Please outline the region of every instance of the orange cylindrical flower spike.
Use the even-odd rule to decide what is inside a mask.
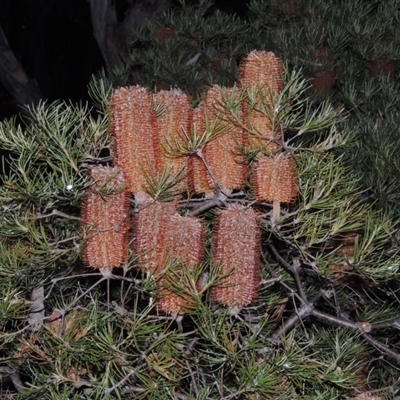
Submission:
[[[224,97],[231,96],[239,96],[239,90],[231,88],[221,88],[217,84],[207,91],[205,98],[195,113],[195,120],[197,123],[197,131],[200,136],[206,129],[207,122],[210,126],[214,126],[217,131],[214,137],[204,145],[202,150],[204,158],[212,175],[206,169],[203,161],[197,157],[191,160],[193,185],[195,193],[208,192],[215,190],[215,179],[222,190],[226,190],[239,189],[243,187],[246,173],[246,167],[243,156],[239,155],[241,148],[244,144],[244,135],[242,129],[228,120],[229,114],[222,104]]]
[[[161,273],[166,264],[170,261],[175,262],[187,270],[192,270],[199,266],[203,261],[205,250],[205,228],[200,219],[192,217],[184,217],[176,213],[165,218],[162,229],[162,238],[159,245],[162,249],[163,256],[159,261],[159,268],[158,272]],[[168,314],[178,314],[191,307],[190,300],[185,293],[180,294],[171,292],[167,287],[175,279],[180,279],[175,274],[179,274],[179,270],[173,270],[174,275],[169,277],[168,270],[160,282],[161,288],[157,305],[159,309]]]
[[[242,60],[240,67],[240,79],[242,84],[251,87],[262,87],[266,86],[266,88],[270,89],[275,93],[279,93],[283,87],[283,61],[272,52],[254,50],[247,55],[247,57]]]
[[[141,205],[141,209],[134,215],[133,226],[133,249],[134,253],[137,257],[139,266],[149,272],[153,273],[157,273],[159,266],[159,260],[162,256],[162,252],[160,249],[160,240],[165,218],[175,213],[176,211],[174,202],[166,203],[155,201],[149,197],[148,197],[143,205]]]
[[[298,193],[297,180],[297,174],[295,164],[293,160],[282,153],[281,153],[272,157],[262,156],[252,165],[251,180],[254,197],[259,201],[271,202],[276,201],[284,203],[292,203],[296,198]]]
[[[162,112],[156,117],[156,129],[159,140],[159,170],[161,171],[167,166],[170,170],[172,176],[176,175],[181,169],[187,170],[188,156],[174,156],[168,153],[169,148],[175,142],[179,142],[186,145],[187,141],[185,134],[189,136],[192,119],[192,109],[190,96],[181,91],[176,89],[168,91],[164,90],[159,92],[154,95],[154,100],[155,108],[162,108]],[[186,182],[182,181],[179,185],[182,188],[186,186]]]
[[[211,288],[211,299],[215,302],[219,303],[225,306],[235,306],[242,307],[250,304],[257,299],[260,279],[260,253],[261,235],[260,228],[257,223],[256,214],[252,208],[230,208],[219,211],[213,235],[212,252],[212,263],[220,266],[220,276],[227,275],[221,283]]]
[[[99,268],[109,270],[120,265],[126,261],[128,246],[128,241],[127,234],[129,227],[129,218],[130,192],[126,189],[126,185],[122,173],[116,168],[98,166],[91,169],[91,173],[95,182],[93,186],[86,190],[86,195],[82,207],[82,217],[83,225],[90,228],[84,249],[83,258],[85,263],[92,268]]]
[[[114,164],[122,170],[127,181],[129,190],[133,193],[143,192],[146,184],[145,173],[150,174],[157,169],[157,155],[155,151],[158,139],[155,128],[155,114],[152,106],[151,95],[145,88],[138,86],[123,88],[118,88],[113,92],[111,100],[111,130],[113,137]]]
[[[217,84],[207,91],[204,101],[206,109],[206,117],[210,123],[217,122],[221,131],[214,140],[210,141],[205,147],[204,152],[205,159],[222,190],[239,189],[243,188],[246,172],[246,167],[243,156],[239,156],[240,149],[244,144],[244,135],[242,129],[228,120],[229,116],[222,103],[224,96],[239,96],[239,90],[231,88],[221,88]],[[208,180],[210,185],[214,188],[214,183],[208,173]]]
[[[256,94],[256,99],[255,107],[250,107],[249,102],[243,102],[244,122],[250,132],[254,131],[249,138],[249,147],[256,150],[260,150],[266,152],[273,152],[281,147],[280,143],[282,139],[282,135],[278,127],[274,126],[274,112],[271,100],[271,94],[280,92],[283,87],[283,61],[272,52],[260,51],[253,51],[241,62],[240,69],[240,82]],[[270,104],[269,112],[265,113],[257,109],[262,109],[262,103]]]
[[[188,181],[190,189],[195,193],[209,193],[213,191],[213,187],[209,181],[209,175],[205,166],[202,160],[194,154],[190,156],[188,166],[189,168]],[[193,112],[193,128],[197,137],[199,137],[203,135],[206,129],[206,112],[204,103],[201,103]]]

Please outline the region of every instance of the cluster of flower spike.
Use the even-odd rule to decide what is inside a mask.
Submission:
[[[240,84],[249,92],[243,98],[241,88],[222,88],[214,85],[206,92],[202,102],[196,109],[192,108],[190,98],[180,90],[162,91],[152,95],[145,88],[137,86],[115,89],[112,95],[110,115],[113,143],[114,167],[93,167],[92,174],[95,183],[87,192],[83,206],[82,220],[89,229],[83,258],[90,267],[110,270],[126,262],[130,242],[132,251],[142,268],[157,278],[160,284],[157,303],[158,308],[165,313],[178,314],[193,305],[190,293],[179,282],[189,272],[197,271],[204,261],[206,241],[205,228],[202,219],[179,215],[176,201],[161,202],[147,194],[148,179],[166,168],[173,175],[185,169],[185,178],[176,184],[191,193],[208,195],[218,190],[228,194],[235,190],[242,190],[249,175],[255,201],[292,203],[297,195],[295,163],[282,150],[282,134],[275,125],[273,101],[283,87],[283,62],[271,52],[253,51],[242,61],[240,69]],[[211,239],[211,264],[216,265],[220,278],[210,292],[212,301],[227,306],[247,306],[257,299],[260,276],[260,230],[255,209],[243,206],[231,206],[217,211]],[[243,152],[248,147],[256,156],[249,169]],[[129,200],[133,194],[137,211],[129,221]],[[229,113],[227,102],[235,108],[234,119]],[[199,281],[191,289],[202,289]]]

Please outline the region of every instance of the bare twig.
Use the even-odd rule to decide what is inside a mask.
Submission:
[[[33,331],[39,331],[42,326],[45,315],[44,298],[44,286],[39,286],[41,287],[34,288],[31,293],[31,300],[32,302],[31,307],[31,311],[29,315],[29,323]]]
[[[307,301],[307,298],[305,294],[301,280],[299,274],[300,263],[298,259],[294,259],[293,265],[291,265],[283,259],[275,247],[271,242],[269,245],[274,254],[283,266],[291,272],[295,280],[299,295],[305,301]]]
[[[82,221],[81,218],[70,215],[67,214],[56,209],[53,209],[50,213],[46,214],[38,214],[30,218],[33,219],[40,219],[47,218],[53,216],[58,216],[69,219],[75,220]]]

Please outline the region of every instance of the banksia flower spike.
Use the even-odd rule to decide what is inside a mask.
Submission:
[[[233,306],[242,307],[251,304],[257,299],[260,279],[260,244],[261,232],[257,222],[255,211],[252,208],[230,208],[219,211],[213,236],[212,253],[212,263],[220,266],[220,276],[224,277],[218,285],[211,288],[211,299],[215,302],[227,306]]]
[[[133,241],[133,250],[138,259],[139,266],[151,274],[157,277],[165,272],[165,276],[161,276],[160,283],[161,287],[158,297],[157,308],[168,314],[181,314],[183,309],[191,306],[184,294],[180,295],[173,293],[166,287],[175,279],[170,277],[165,269],[168,262],[175,262],[188,270],[192,270],[203,261],[205,245],[205,230],[200,220],[192,217],[182,217],[176,211],[176,204],[172,202],[158,202],[148,198],[134,218]]]
[[[249,101],[243,102],[244,122],[250,132],[249,139],[249,147],[257,151],[262,150],[265,152],[273,152],[280,148],[280,142],[283,136],[274,123],[274,112],[271,96],[281,91],[283,87],[283,61],[272,52],[260,51],[252,51],[248,55],[241,63],[240,68],[240,82],[255,96],[250,107]]]
[[[208,143],[205,147],[204,153],[205,159],[216,180],[222,190],[239,189],[243,188],[246,172],[246,167],[243,157],[237,156],[239,149],[244,143],[244,135],[240,128],[223,119],[227,113],[221,104],[224,96],[230,96],[234,95],[239,96],[239,90],[231,88],[220,88],[217,84],[207,91],[205,99],[206,115],[209,121],[214,121],[220,119],[221,129],[221,133],[213,140]],[[207,175],[210,185],[214,185],[211,176]]]
[[[224,96],[239,96],[239,90],[232,88],[221,88],[217,84],[207,91],[206,95],[196,114],[196,120],[200,135],[204,132],[207,124],[215,127],[217,131],[214,137],[204,145],[202,154],[209,169],[209,172],[205,167],[203,161],[198,158],[192,162],[192,171],[195,193],[208,192],[216,189],[216,182],[223,191],[229,191],[233,189],[239,189],[243,187],[246,173],[246,166],[244,162],[244,157],[237,155],[240,149],[244,144],[244,135],[241,129],[227,120],[227,112],[222,104]]]
[[[178,174],[182,169],[187,170],[188,155],[183,155],[175,156],[169,152],[174,143],[178,143],[187,144],[187,139],[183,132],[190,133],[192,114],[192,109],[190,97],[179,90],[164,91],[157,92],[154,96],[154,103],[157,116],[156,121],[156,130],[158,135],[159,149],[155,151],[159,152],[159,170],[168,167],[172,175]],[[181,181],[179,185],[185,187],[185,181]]]
[[[295,163],[291,158],[281,153],[273,157],[262,156],[253,164],[251,178],[254,197],[259,201],[271,202],[276,201],[283,203],[291,203],[297,198],[297,176]]]
[[[197,156],[193,154],[189,159],[189,171],[188,180],[191,191],[195,193],[211,193],[213,190],[213,186],[209,180],[209,174],[205,165],[203,161]],[[193,127],[195,136],[199,137],[205,133],[206,127],[206,121],[205,112],[206,114],[204,103],[200,103],[202,104],[193,111]]]
[[[294,161],[290,158],[282,153],[272,157],[262,156],[252,164],[251,179],[253,194],[256,200],[262,202],[273,202],[273,211],[271,220],[273,223],[279,218],[280,212],[280,203],[291,203],[296,199],[298,192],[296,167]]]
[[[117,168],[98,166],[91,169],[91,173],[95,182],[93,186],[86,190],[86,194],[82,208],[82,217],[83,225],[90,228],[84,249],[83,258],[85,263],[92,268],[97,268],[105,270],[112,270],[113,267],[117,267],[126,261],[128,246],[128,239],[127,234],[129,227],[129,216],[130,194],[126,187],[123,175]]]
[[[242,84],[251,87],[260,87],[272,90],[273,93],[279,93],[283,87],[283,61],[272,52],[254,50],[247,55],[248,56],[242,60],[240,67],[240,79]]]
[[[294,161],[289,157],[281,153],[272,157],[262,156],[254,162],[252,168],[251,179],[254,197],[259,201],[268,202],[278,201],[284,203],[292,203],[296,198],[298,193],[297,184],[297,175]]]
[[[151,95],[145,88],[138,86],[123,88],[118,88],[113,92],[111,100],[111,130],[113,137],[114,164],[122,170],[127,181],[129,190],[133,193],[139,193],[144,191],[145,179],[144,172],[149,172],[157,170],[157,157],[160,158],[160,152],[156,153],[155,149],[158,145],[156,141],[158,140],[155,130],[155,114],[152,106]]]
[[[205,229],[200,219],[192,217],[184,217],[176,213],[166,217],[163,222],[161,239],[159,245],[162,250],[163,256],[159,261],[159,268],[158,273],[161,273],[168,261],[175,262],[187,271],[191,271],[199,267],[203,261],[205,250]],[[167,288],[175,280],[180,280],[179,275],[180,270],[172,270],[172,277],[167,270],[166,275],[162,277],[160,282],[161,288],[159,294],[159,299],[157,303],[158,309],[168,314],[182,314],[184,310],[191,307],[190,299],[186,293],[179,294],[171,291]]]
[[[159,260],[162,256],[162,252],[159,245],[164,221],[168,216],[173,215],[176,211],[175,204],[171,202],[159,202],[147,197],[145,201],[141,206],[140,210],[134,215],[133,224],[133,250],[137,258],[139,266],[150,273],[157,273],[159,266]]]

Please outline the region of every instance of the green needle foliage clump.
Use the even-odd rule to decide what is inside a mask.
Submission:
[[[302,2],[251,1],[248,21],[213,11],[208,1],[196,6],[181,6],[141,32],[142,48],[132,56],[135,63],[141,60],[142,70],[133,70],[134,79],[155,89],[165,84],[179,86],[196,96],[214,82],[231,86],[237,79],[237,60],[256,44],[284,56],[287,63],[281,92],[274,95],[265,91],[258,101],[252,88],[240,87],[239,99],[265,111],[271,110],[276,130],[282,133],[282,151],[291,156],[296,166],[298,195],[292,205],[255,201],[250,176],[244,189],[222,194],[217,185],[212,197],[187,193],[176,202],[181,215],[198,216],[206,225],[206,258],[200,270],[187,270],[172,259],[167,261],[161,277],[142,271],[131,242],[125,264],[107,274],[89,270],[82,262],[83,247],[91,228],[81,223],[81,209],[86,191],[94,186],[90,171],[92,166],[113,164],[113,139],[110,133],[110,98],[113,80],[104,74],[89,84],[96,108],[57,102],[30,109],[30,118],[24,127],[12,119],[0,123],[0,145],[11,153],[4,161],[0,190],[0,372],[0,397],[8,399],[224,399],[390,399],[397,392],[399,360],[399,259],[396,196],[395,150],[396,105],[388,100],[398,90],[393,75],[372,77],[349,26],[377,11],[384,16],[387,8],[366,1],[342,2],[328,14],[326,2]],[[218,210],[237,206],[256,209],[261,233],[260,255],[261,265],[258,299],[246,307],[214,305],[210,292],[221,284],[220,266],[211,262],[213,233]],[[333,59],[309,66],[311,52],[289,47],[291,29],[299,28],[293,39],[311,47],[309,39],[317,21],[328,32],[324,43],[336,49]],[[167,167],[159,174],[146,174],[147,192],[163,202],[176,197],[175,187],[183,180],[182,173],[171,175]],[[165,315],[157,309],[159,286],[164,276],[179,277],[170,280],[168,290],[190,301],[190,308],[180,315]],[[186,132],[190,142],[180,148],[171,142],[170,153],[186,150],[202,155],[203,139],[218,137],[218,124],[209,124],[203,137]],[[322,74],[320,63],[335,69],[338,80],[328,93],[317,91],[310,74]],[[239,123],[240,112],[237,100],[224,96],[217,109],[224,108],[224,122]],[[256,163],[258,154],[245,146],[239,150],[249,167]],[[223,48],[226,52],[227,68],[209,69]],[[180,41],[192,45],[195,38],[201,45],[188,55]],[[138,213],[136,198],[131,197],[130,214]],[[171,34],[168,40],[159,38],[160,27]],[[316,8],[314,21],[304,22]]]

